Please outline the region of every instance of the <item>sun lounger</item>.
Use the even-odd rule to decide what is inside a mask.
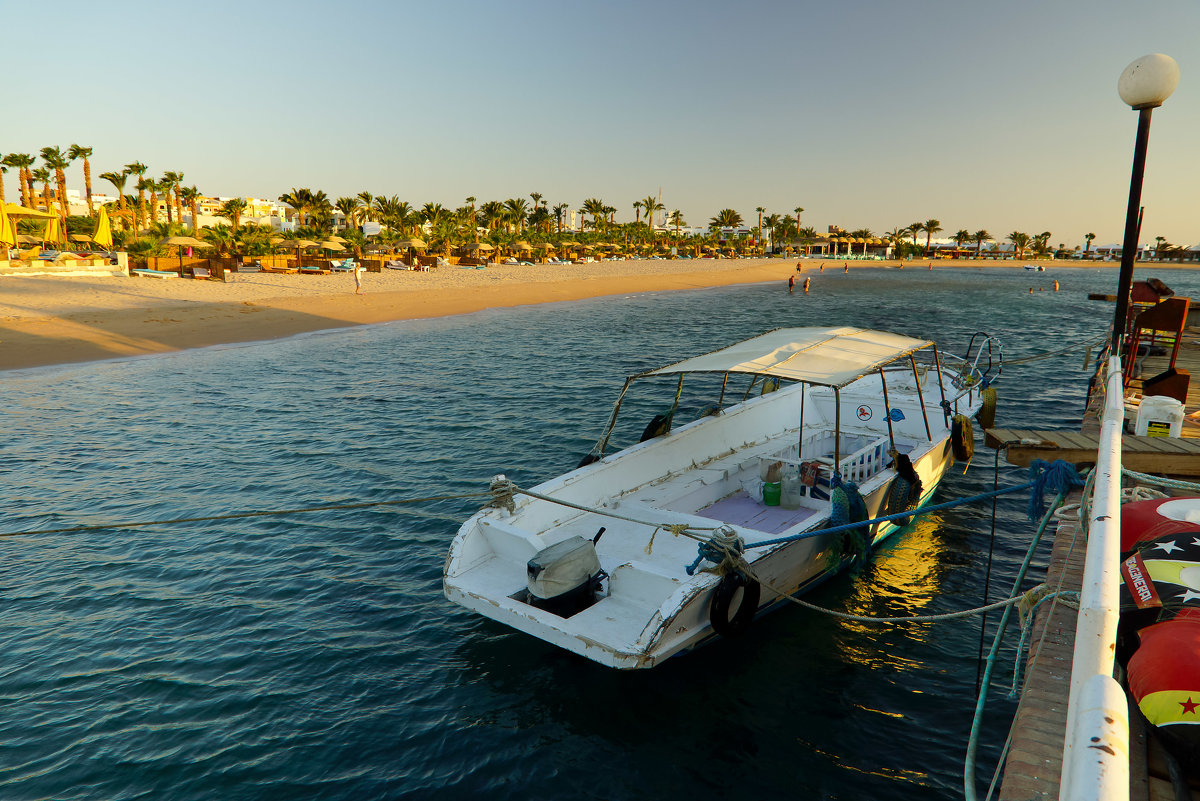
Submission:
[[[388,269],[406,271],[421,270],[421,268],[412,266],[400,260],[392,260],[385,262],[384,267]]]
[[[331,270],[315,266],[305,266],[299,266],[299,274],[322,275],[326,275],[330,274]]]
[[[331,260],[331,268],[333,271],[346,272],[354,271],[355,263],[354,258],[348,258],[343,260]]]
[[[259,270],[266,273],[287,274],[298,274],[298,268],[283,266],[274,266],[260,265]]]
[[[212,277],[209,267],[192,266],[190,270],[192,279],[209,279]]]
[[[253,262],[251,263],[246,263],[239,265],[233,270],[240,273],[251,273],[260,272],[262,269],[261,263],[257,262]]]
[[[155,270],[146,268],[132,269],[132,274],[144,277],[160,278],[164,279],[180,277],[178,273],[174,271]]]

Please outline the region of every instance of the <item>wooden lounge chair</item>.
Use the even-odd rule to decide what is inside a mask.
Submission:
[[[174,271],[167,271],[144,268],[132,269],[132,274],[144,277],[160,278],[164,279],[180,277],[178,273]]]
[[[302,264],[299,268],[299,274],[320,275],[329,275],[332,270],[314,266],[303,266]]]
[[[210,279],[212,276],[209,268],[197,266],[190,267],[191,277],[194,279]]]
[[[298,268],[283,266],[274,266],[260,265],[260,270],[267,273],[286,274],[298,274]]]
[[[354,258],[347,258],[343,260],[331,260],[330,262],[332,271],[347,272],[354,271],[355,263]]]

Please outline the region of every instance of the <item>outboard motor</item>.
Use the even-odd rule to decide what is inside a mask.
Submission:
[[[606,574],[601,568],[594,541],[579,536],[575,536],[539,551],[527,564],[528,603],[562,617],[569,617],[589,607],[594,603],[602,581]]]

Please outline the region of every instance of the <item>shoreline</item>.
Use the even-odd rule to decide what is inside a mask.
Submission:
[[[492,309],[570,301],[625,294],[707,288],[781,281],[796,273],[796,261],[776,258],[724,260],[637,260],[576,265],[490,266],[482,270],[449,267],[426,272],[365,273],[363,295],[356,295],[350,275],[310,276],[254,273],[237,275],[231,283],[138,278],[0,277],[0,371],[109,360],[215,346],[277,340],[304,333],[403,320],[447,317]],[[1022,269],[1026,261],[934,261],[934,270],[965,267]],[[841,273],[842,260],[804,259],[804,277],[818,276],[820,265]],[[850,261],[850,269],[898,267],[899,261]],[[1113,262],[1063,262],[1062,266],[1087,268],[1119,266]],[[905,269],[928,269],[928,260],[904,263]]]

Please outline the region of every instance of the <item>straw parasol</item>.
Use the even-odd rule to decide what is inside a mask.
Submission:
[[[83,243],[92,241],[92,237],[88,235],[84,234],[76,234],[70,236],[69,240],[73,242],[78,242]]]
[[[182,273],[182,251],[184,247],[199,248],[209,248],[213,247],[212,243],[189,236],[176,235],[161,240],[160,244],[178,247],[179,268]]]
[[[422,240],[418,238],[412,238],[399,241],[396,245],[403,248],[423,249],[427,247],[427,244]]]
[[[330,238],[322,242],[318,243],[318,247],[332,251],[343,251],[347,249],[340,242],[334,241],[333,237]]]
[[[533,248],[528,242],[522,241],[514,243],[512,247],[517,250],[524,252],[529,252],[533,250]]]

